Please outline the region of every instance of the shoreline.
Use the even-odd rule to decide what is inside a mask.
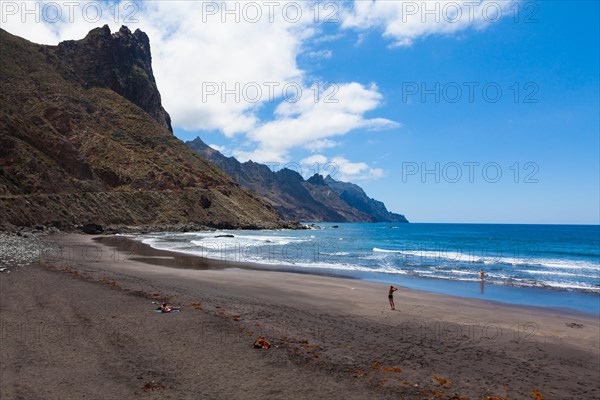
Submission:
[[[310,271],[291,271],[285,268],[278,268],[266,265],[272,268],[261,268],[259,264],[217,260],[174,251],[158,249],[134,239],[123,236],[100,236],[77,234],[67,234],[56,237],[56,243],[73,247],[68,254],[76,256],[68,259],[68,264],[93,265],[99,263],[104,267],[110,266],[97,259],[97,255],[77,257],[77,246],[83,251],[96,244],[117,251],[99,251],[104,259],[109,254],[111,271],[125,271],[124,265],[131,262],[137,267],[135,271],[144,273],[143,269],[151,269],[151,274],[159,272],[163,275],[175,274],[186,277],[186,272],[199,271],[201,275],[211,277],[213,282],[228,282],[237,275],[242,274],[248,282],[256,285],[260,292],[264,290],[260,286],[271,286],[268,279],[262,279],[261,275],[271,278],[277,277],[277,281],[306,281],[317,284],[321,281],[331,281],[335,284],[347,287],[365,286],[371,289],[378,288],[383,294],[387,293],[388,282],[372,281],[346,276],[317,274]],[[565,308],[554,308],[510,303],[487,299],[480,299],[413,288],[400,285],[403,291],[419,299],[433,300],[441,304],[449,302],[483,309],[492,308],[501,308],[508,313],[523,313],[568,319],[572,318],[598,322],[600,330],[600,322],[596,314]],[[530,288],[515,288],[526,290]]]
[[[209,268],[220,269],[235,268],[259,271],[271,271],[322,276],[371,282],[378,282],[392,284],[429,293],[524,307],[531,307],[566,313],[600,316],[600,294],[594,292],[562,289],[550,287],[530,287],[514,285],[503,285],[478,281],[464,281],[431,277],[418,277],[407,275],[397,276],[379,273],[357,272],[353,275],[343,271],[333,272],[326,268],[307,268],[247,261],[237,261],[213,258],[178,251],[158,249],[129,236],[99,236],[94,241],[106,244],[120,251],[130,251],[134,249],[144,255],[154,255],[168,254],[177,261],[167,265],[177,268],[194,268],[194,262],[202,264],[199,269]],[[562,305],[569,302],[577,302],[585,299],[587,304]],[[150,260],[147,261],[161,266],[161,260]]]
[[[114,249],[85,235],[60,235],[47,238],[63,246],[61,255],[50,253],[38,264],[20,268],[9,274],[0,274],[0,298],[2,395],[9,397],[44,398],[100,398],[109,393],[127,397],[222,398],[281,398],[300,399],[320,395],[335,399],[425,399],[434,397],[447,399],[496,397],[527,400],[535,389],[548,398],[594,398],[600,395],[596,382],[599,366],[600,321],[591,316],[456,297],[402,288],[395,295],[396,311],[391,311],[387,301],[387,284],[306,274],[235,268],[212,260],[195,260],[221,268],[202,269],[176,268],[160,265],[177,260],[175,253],[149,248],[137,257]],[[155,301],[181,306],[182,312],[163,315],[154,313]],[[274,345],[268,350],[255,350],[251,344],[261,334]],[[37,331],[38,326],[53,328]]]

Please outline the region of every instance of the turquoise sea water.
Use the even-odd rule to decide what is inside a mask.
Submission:
[[[428,224],[350,223],[342,224],[318,223],[321,228],[301,231],[226,231],[187,233],[161,233],[142,235],[136,238],[156,248],[192,254],[215,259],[259,264],[266,268],[286,269],[291,271],[333,275],[391,283],[428,291],[526,305],[564,308],[590,313],[600,314],[600,226],[456,224]],[[483,283],[479,277],[480,269],[485,272]],[[233,235],[234,237],[215,237],[219,235]]]

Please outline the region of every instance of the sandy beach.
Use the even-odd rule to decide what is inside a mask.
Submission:
[[[46,238],[57,243],[55,250],[41,255],[39,263],[0,274],[0,397],[4,399],[114,399],[137,398],[162,399],[302,399],[318,396],[325,399],[586,399],[600,398],[600,324],[597,316],[550,309],[527,307],[434,294],[400,287],[395,295],[396,311],[390,310],[387,299],[388,284],[276,271],[262,271],[251,265],[242,266],[157,250],[124,238],[75,235],[57,235]],[[164,314],[153,311],[163,301],[182,307],[180,312]],[[267,350],[255,349],[252,344],[261,334],[273,345]]]

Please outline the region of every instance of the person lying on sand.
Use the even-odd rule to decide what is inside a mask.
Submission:
[[[395,307],[393,297],[393,293],[398,290],[398,289],[390,285],[390,287],[388,297],[391,309],[391,310],[395,310]]]
[[[168,306],[167,303],[162,303],[162,305],[157,309],[164,313],[168,313],[172,311],[175,311],[180,309],[180,307],[178,307]]]

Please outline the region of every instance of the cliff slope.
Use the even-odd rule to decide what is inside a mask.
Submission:
[[[285,168],[276,172],[272,171],[268,166],[250,161],[241,163],[233,157],[227,157],[204,143],[201,138],[186,143],[196,152],[212,162],[235,180],[243,188],[249,189],[268,200],[285,218],[303,221],[328,222],[408,222],[406,218],[402,215],[389,212],[383,203],[368,197],[362,189],[355,184],[337,181],[329,176],[325,178],[317,174],[305,181],[299,173]]]
[[[57,46],[38,45],[0,30],[0,223],[0,227],[50,225],[65,227],[93,222],[104,225],[158,225],[192,223],[231,228],[278,228],[289,226],[273,208],[258,196],[241,189],[231,178],[193,151],[171,133],[170,117],[163,108],[151,67],[150,43],[146,35],[138,30],[132,33],[125,26],[113,35],[107,26],[92,30],[83,40],[62,42]]]

